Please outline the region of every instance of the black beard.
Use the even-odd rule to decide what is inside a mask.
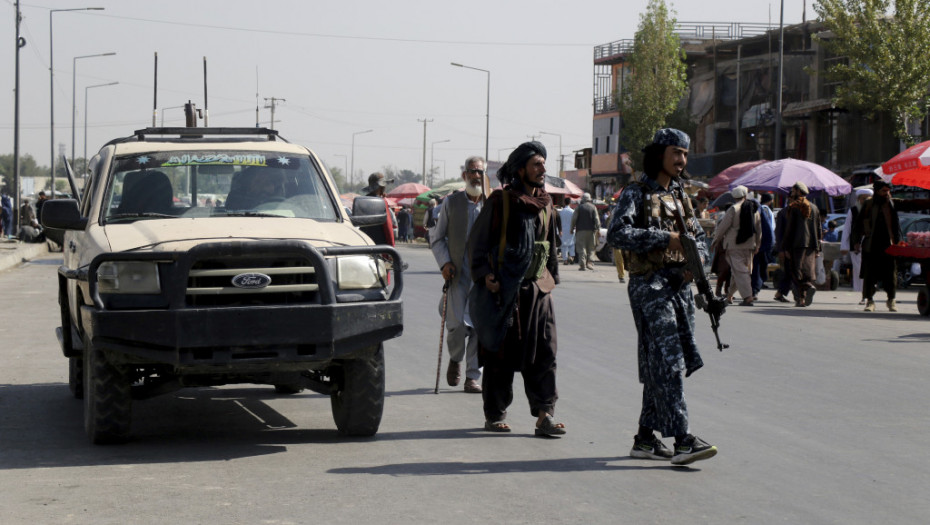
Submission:
[[[530,180],[526,180],[524,181],[528,186],[539,189],[540,188],[544,188],[545,183],[543,182],[535,182]]]

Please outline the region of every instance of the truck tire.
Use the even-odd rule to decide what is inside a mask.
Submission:
[[[613,257],[614,251],[612,247],[606,244],[602,249],[596,252],[595,254],[599,261],[604,262],[613,262]]]
[[[331,396],[331,404],[334,421],[340,434],[348,436],[371,436],[378,432],[383,411],[385,386],[385,374],[383,345],[378,344],[371,353],[358,358],[343,360],[335,365],[331,375],[335,388]]]
[[[126,442],[129,438],[131,425],[131,383],[125,369],[110,362],[105,351],[94,347],[89,340],[85,337],[84,381],[84,409],[85,431],[92,444],[114,444]]]
[[[69,360],[69,388],[75,399],[83,399],[84,395],[84,362],[83,358],[77,357],[72,357],[67,359]]]

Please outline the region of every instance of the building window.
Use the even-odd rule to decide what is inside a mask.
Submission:
[[[594,152],[595,154],[599,154],[599,137],[595,137],[594,148]]]
[[[605,153],[610,153],[610,151],[611,137],[607,137],[606,141],[605,142]]]
[[[610,124],[609,131],[610,135],[613,135],[614,133],[614,119],[612,116],[610,119]]]

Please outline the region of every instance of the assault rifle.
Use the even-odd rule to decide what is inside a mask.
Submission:
[[[709,315],[711,322],[711,326],[717,342],[717,348],[721,351],[730,346],[721,342],[718,331],[720,324],[720,318],[725,311],[727,302],[723,297],[715,296],[707,278],[697,245],[696,239],[688,233],[684,220],[676,203],[675,209],[673,211],[680,231],[679,237],[683,250],[683,254],[686,261],[686,269],[691,272],[698,292],[695,298],[695,304]]]
[[[721,342],[718,332],[721,317],[725,311],[727,302],[723,297],[715,296],[707,279],[695,239],[691,234],[681,233],[679,239],[682,245],[686,262],[686,267],[693,275],[697,290],[695,297],[695,304],[709,315],[712,327],[717,343],[717,348],[721,351],[730,346]]]

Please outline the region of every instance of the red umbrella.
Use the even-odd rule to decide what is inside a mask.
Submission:
[[[930,189],[930,166],[920,166],[918,167],[897,172],[892,176],[890,181],[893,185],[918,187],[926,189]]]
[[[726,192],[730,191],[729,185],[732,181],[741,176],[753,168],[767,162],[767,160],[759,160],[735,164],[725,169],[709,181],[707,190],[711,195],[716,196]]]
[[[431,190],[428,186],[416,183],[404,183],[394,188],[390,191],[386,193],[386,196],[398,199],[409,197],[416,197],[421,194]]]
[[[930,166],[930,141],[926,141],[910,147],[896,155],[881,165],[884,175],[889,176],[903,171],[925,166]]]

